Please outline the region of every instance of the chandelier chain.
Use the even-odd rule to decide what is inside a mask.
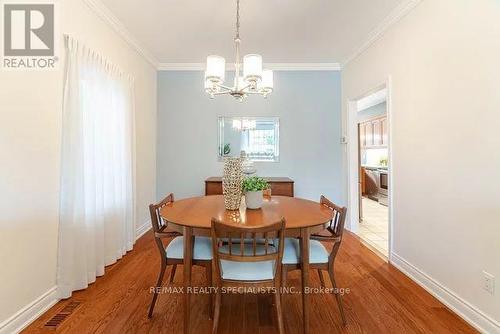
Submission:
[[[240,40],[240,33],[239,35],[240,27],[240,0],[237,0],[237,7],[236,24],[236,39]]]

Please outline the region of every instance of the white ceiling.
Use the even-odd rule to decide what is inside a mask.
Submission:
[[[342,63],[362,45],[370,35],[404,0],[241,0],[241,25],[242,53],[260,53],[266,63]],[[235,0],[102,0],[103,4],[116,16],[135,39],[161,63],[204,63],[208,54],[216,54],[225,57],[227,62],[234,62]]]

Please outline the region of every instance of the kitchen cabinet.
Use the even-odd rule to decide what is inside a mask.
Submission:
[[[366,171],[364,167],[360,167],[360,171],[359,175],[360,181],[359,179],[361,194],[364,195],[366,194]]]
[[[360,140],[360,146],[363,148],[379,148],[387,147],[388,143],[388,134],[387,117],[380,117],[359,124]]]
[[[365,145],[366,147],[371,146],[373,146],[373,127],[372,122],[366,122],[365,124],[364,122],[365,128]]]
[[[387,146],[388,144],[388,125],[387,118],[383,118],[381,121],[382,133],[382,145]]]
[[[382,144],[382,131],[381,120],[375,120],[372,122],[373,132],[373,146],[381,146]]]
[[[365,147],[366,145],[365,128],[365,127],[364,123],[360,123],[359,126],[359,143],[360,147]]]

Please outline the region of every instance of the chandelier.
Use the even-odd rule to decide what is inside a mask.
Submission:
[[[273,90],[273,74],[272,70],[262,69],[262,57],[257,54],[249,54],[243,57],[243,69],[240,60],[240,45],[241,41],[239,31],[240,29],[239,0],[237,0],[236,9],[236,34],[234,39],[236,52],[235,73],[233,87],[224,86],[225,72],[225,59],[219,56],[211,55],[207,57],[207,64],[205,74],[205,91],[213,98],[218,95],[232,95],[236,100],[241,101],[249,95],[262,95],[265,99]],[[241,76],[241,69],[243,73]]]

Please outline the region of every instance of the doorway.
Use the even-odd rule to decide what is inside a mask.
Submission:
[[[378,255],[386,260],[390,261],[392,228],[391,220],[392,214],[392,177],[390,146],[390,94],[389,79],[384,84],[358,98],[349,101],[348,110],[349,138],[356,139],[348,142],[349,199],[351,231],[358,235],[360,239],[364,244]]]

